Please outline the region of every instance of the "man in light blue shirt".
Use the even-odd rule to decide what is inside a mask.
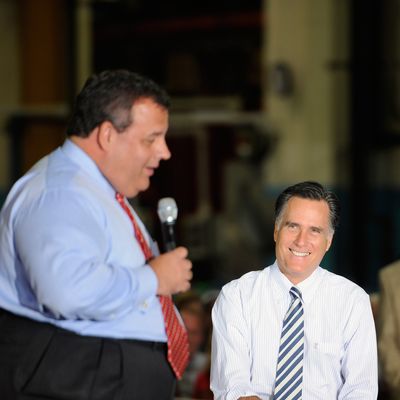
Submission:
[[[90,78],[78,96],[67,131],[68,138],[62,146],[41,160],[13,185],[0,215],[0,395],[7,399],[35,399],[39,398],[72,400],[89,399],[173,399],[175,376],[167,361],[166,329],[158,295],[168,296],[189,289],[192,275],[187,249],[182,247],[158,256],[150,237],[138,216],[126,201],[149,187],[150,179],[162,160],[168,160],[171,155],[165,140],[168,127],[169,98],[165,92],[151,80],[125,70],[103,72]],[[155,257],[147,261],[133,230],[132,221],[116,199],[116,192],[121,194]]]

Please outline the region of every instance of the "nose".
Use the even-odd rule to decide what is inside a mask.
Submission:
[[[160,159],[167,160],[171,158],[171,153],[165,140],[164,138],[161,142],[159,151],[159,155]]]
[[[300,229],[295,239],[295,241],[296,245],[300,247],[305,245],[307,241],[306,236],[306,231],[301,229]]]

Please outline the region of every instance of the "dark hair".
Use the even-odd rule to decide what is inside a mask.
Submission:
[[[130,111],[133,105],[137,100],[144,98],[149,98],[159,105],[168,110],[170,105],[170,100],[168,94],[152,80],[130,71],[126,70],[108,70],[92,76],[88,79],[76,99],[70,120],[66,132],[68,136],[76,135],[82,137],[88,137],[91,131],[103,122],[108,121],[112,123],[119,133],[123,131],[132,123]]]
[[[297,197],[320,201],[324,201],[328,204],[330,213],[330,227],[333,233],[339,223],[340,211],[340,205],[339,200],[335,194],[323,187],[320,183],[311,181],[304,181],[296,184],[285,189],[278,197],[275,204],[275,222],[279,224],[281,218],[284,210],[289,200],[293,197]]]

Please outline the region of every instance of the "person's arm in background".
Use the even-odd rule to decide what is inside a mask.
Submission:
[[[396,270],[390,268],[381,270],[379,275],[380,291],[378,318],[378,345],[381,373],[381,377],[391,392],[396,393],[400,395],[400,332],[398,329],[400,325],[399,321],[400,317],[399,311],[400,301],[399,283],[400,279],[400,264],[396,275]]]
[[[250,356],[248,324],[246,323],[241,304],[241,297],[237,287],[234,283],[223,288],[212,310],[213,331],[212,336],[211,369],[211,390],[213,391],[215,400],[259,399],[252,389],[250,380],[251,374],[250,368],[251,362]]]

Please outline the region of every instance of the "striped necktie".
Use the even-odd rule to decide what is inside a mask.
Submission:
[[[273,400],[297,400],[302,398],[302,384],[304,345],[304,322],[302,297],[301,292],[295,287],[290,288],[291,302],[288,310],[284,318],[279,350],[274,395]]]
[[[188,340],[186,330],[182,324],[180,323],[176,314],[172,300],[170,296],[162,296],[158,296],[160,302],[165,324],[168,348],[168,360],[174,372],[178,379],[181,378],[188,363],[189,359],[189,351]],[[135,236],[140,245],[146,260],[151,259],[153,255],[151,250],[142,233],[132,213],[126,203],[124,197],[120,194],[116,192],[116,198],[119,203],[126,213],[131,221],[134,229]]]

